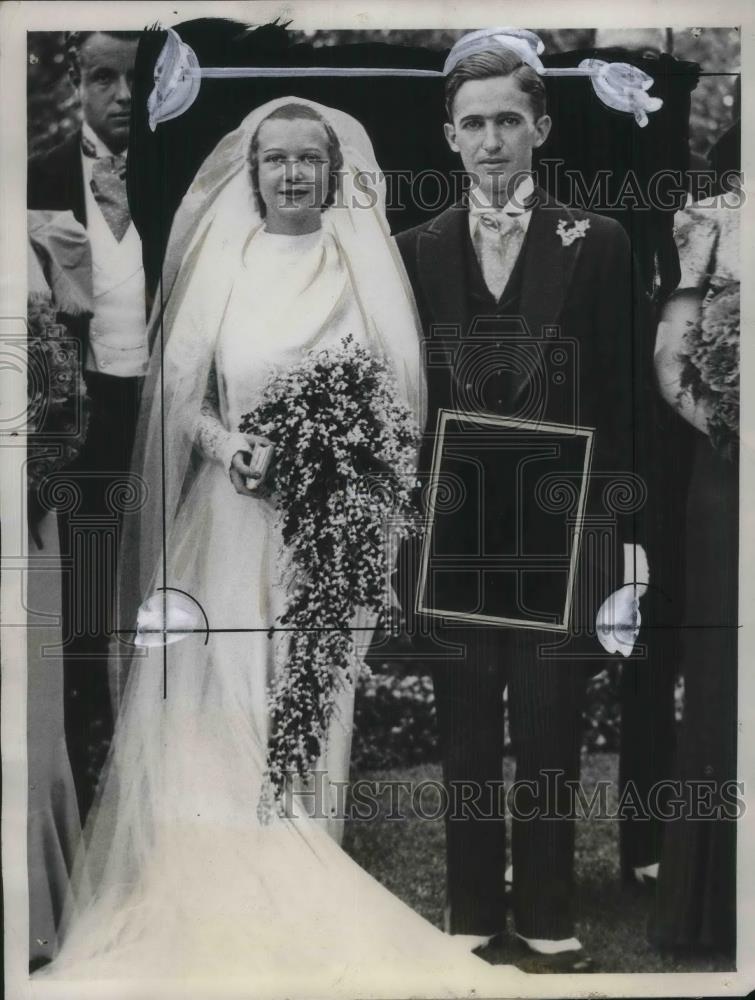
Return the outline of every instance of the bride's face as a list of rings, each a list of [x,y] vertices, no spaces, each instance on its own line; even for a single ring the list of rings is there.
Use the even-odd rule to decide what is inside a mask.
[[[273,119],[262,123],[258,133],[258,150],[257,157],[259,194],[265,204],[267,229],[272,232],[297,234],[313,231],[320,227],[322,207],[327,197],[329,180],[328,138],[324,128],[319,122],[305,119]]]

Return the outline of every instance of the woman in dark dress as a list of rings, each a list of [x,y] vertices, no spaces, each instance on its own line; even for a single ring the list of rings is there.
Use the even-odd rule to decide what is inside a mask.
[[[27,854],[29,909],[29,956],[31,972],[50,960],[56,948],[56,936],[81,831],[79,811],[65,737],[61,613],[62,599],[62,572],[52,569],[60,558],[58,515],[53,507],[66,491],[57,489],[55,476],[73,461],[80,450],[86,431],[84,393],[79,372],[78,353],[70,349],[72,335],[68,325],[74,317],[91,314],[91,260],[86,232],[70,212],[30,211],[27,216],[27,302],[29,386],[29,430],[26,472],[27,484],[28,559],[26,572],[27,642],[27,759],[28,773]]]
[[[685,695],[675,777],[683,782],[683,796],[694,813],[669,822],[665,836],[652,938],[660,948],[672,950],[708,950],[734,956],[736,933],[736,780],[737,723],[738,445],[735,430],[721,424],[721,411],[709,401],[716,396],[700,386],[691,363],[696,330],[702,329],[724,353],[724,366],[713,372],[715,385],[735,394],[738,389],[739,219],[737,210],[719,198],[700,203],[680,214],[676,235],[683,272],[679,290],[667,306],[659,326],[655,359],[662,396],[698,431],[686,511],[687,581],[682,670]],[[728,413],[732,425],[736,413]]]

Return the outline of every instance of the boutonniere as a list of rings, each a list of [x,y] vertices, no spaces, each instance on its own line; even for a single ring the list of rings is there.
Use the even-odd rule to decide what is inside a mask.
[[[589,219],[575,221],[571,227],[568,227],[566,220],[562,219],[558,223],[556,231],[560,237],[563,246],[568,246],[576,240],[583,238],[590,226]]]

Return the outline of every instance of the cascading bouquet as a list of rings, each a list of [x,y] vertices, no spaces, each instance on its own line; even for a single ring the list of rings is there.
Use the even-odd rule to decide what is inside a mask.
[[[242,417],[240,431],[267,437],[275,446],[275,457],[265,482],[277,503],[283,540],[291,556],[288,605],[276,625],[291,631],[286,663],[273,680],[269,694],[270,730],[267,752],[266,784],[260,802],[260,817],[269,816],[275,799],[280,800],[289,774],[306,778],[320,755],[338,686],[353,683],[354,636],[350,627],[359,608],[380,614],[386,603],[388,571],[386,557],[388,537],[401,538],[418,531],[412,495],[416,482],[416,457],[419,435],[410,410],[398,396],[395,380],[384,363],[348,337],[340,345],[311,352],[298,364],[270,378],[258,408]]]
[[[700,320],[686,332],[683,364],[680,381],[682,393],[689,393],[696,403],[703,402],[708,412],[708,429],[712,444],[720,453],[731,460],[735,457],[738,445],[739,421],[740,282],[731,282],[719,290],[704,304]]]

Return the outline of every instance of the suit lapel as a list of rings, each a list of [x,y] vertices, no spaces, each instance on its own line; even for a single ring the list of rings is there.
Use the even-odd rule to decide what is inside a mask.
[[[575,220],[569,209],[552,199],[541,188],[536,188],[535,196],[537,201],[532,213],[525,245],[520,303],[520,310],[533,337],[542,337],[542,327],[558,323],[577,260],[581,251],[583,239],[576,239],[568,246],[564,245],[557,232],[558,221],[562,219],[571,225]]]
[[[563,219],[571,226],[575,220],[572,212],[538,187],[535,191],[535,202],[523,251],[520,309],[533,336],[542,336],[542,326],[558,323],[576,264],[581,252],[583,240],[578,238],[566,247],[557,233],[558,222]],[[439,215],[420,235],[418,241],[418,273],[425,299],[429,306],[433,322],[446,326],[458,326],[463,337],[468,316],[468,293],[464,241],[467,213],[463,203],[457,203]],[[450,330],[445,336],[441,334],[438,339],[449,339]]]
[[[75,151],[75,161],[72,165],[71,179],[73,191],[72,189],[72,195],[74,206],[74,214],[80,213],[80,219],[83,225],[87,226],[86,201],[84,185],[85,184],[83,167],[81,159],[81,154],[77,144]]]
[[[417,251],[419,280],[434,323],[446,327],[459,327],[459,336],[455,335],[453,329],[441,330],[432,340],[451,345],[458,344],[458,337],[463,336],[467,318],[467,289],[466,266],[463,250],[463,228],[467,223],[467,212],[461,203],[447,209],[432,221],[419,235]]]

